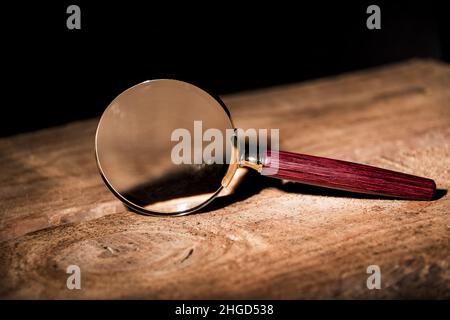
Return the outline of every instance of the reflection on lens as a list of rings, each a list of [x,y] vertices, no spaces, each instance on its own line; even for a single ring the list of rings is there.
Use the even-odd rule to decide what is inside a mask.
[[[176,165],[172,158],[172,150],[177,141],[170,141],[174,130],[182,128],[187,130],[191,137],[190,146],[192,150],[190,156],[192,160],[198,148],[204,149],[209,142],[195,143],[194,121],[202,121],[203,132],[213,128],[222,131],[225,140],[225,130],[233,127],[227,112],[221,103],[202,90],[190,84],[174,80],[155,80],[142,83],[127,90],[120,95],[111,103],[102,116],[97,130],[96,141],[96,155],[99,168],[107,186],[128,206],[142,213],[153,214],[181,214],[190,212],[207,203],[221,190],[223,181],[228,181],[236,167],[226,164],[226,159],[212,163],[203,159],[197,165],[193,161]],[[227,144],[223,141],[223,150],[219,150],[225,157]]]

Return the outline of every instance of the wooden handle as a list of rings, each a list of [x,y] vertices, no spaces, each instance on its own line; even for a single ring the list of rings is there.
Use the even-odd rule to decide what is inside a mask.
[[[434,181],[430,179],[356,163],[282,151],[278,151],[276,155],[274,151],[266,151],[264,162],[261,173],[276,178],[290,180],[312,185],[355,192],[419,200],[431,200],[434,196],[436,190],[436,186]]]

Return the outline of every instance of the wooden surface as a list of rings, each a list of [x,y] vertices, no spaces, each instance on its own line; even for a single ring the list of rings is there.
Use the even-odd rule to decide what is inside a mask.
[[[440,191],[440,198],[432,202],[382,199],[300,185],[248,174],[236,194],[219,199],[201,213],[177,218],[158,218],[141,216],[126,210],[103,185],[95,164],[93,147],[96,119],[21,135],[0,140],[1,183],[0,192],[0,298],[349,298],[450,298],[450,200],[446,191],[450,185],[450,67],[439,62],[416,60],[371,70],[299,84],[223,97],[231,110],[236,125],[240,127],[280,128],[281,147],[286,150],[359,162],[417,175],[434,178]],[[65,269],[73,263],[81,268],[81,290],[67,290]],[[376,264],[381,268],[381,290],[368,290],[366,267]]]

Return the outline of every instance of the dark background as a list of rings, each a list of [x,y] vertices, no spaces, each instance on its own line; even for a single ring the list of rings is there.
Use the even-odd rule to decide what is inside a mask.
[[[99,116],[113,98],[128,87],[145,80],[162,77],[176,78],[189,81],[217,94],[221,94],[317,78],[417,57],[425,57],[450,61],[449,12],[441,2],[321,1],[317,2],[273,1],[266,4],[260,1],[213,1],[201,3],[197,1],[124,1],[116,2],[71,0],[50,2],[36,1],[16,2],[12,5],[2,5],[2,60],[3,100],[1,104],[1,137],[82,119]],[[66,25],[66,7],[75,3],[81,7],[81,30],[67,30]],[[367,8],[372,3],[381,7],[381,30],[366,29]]]

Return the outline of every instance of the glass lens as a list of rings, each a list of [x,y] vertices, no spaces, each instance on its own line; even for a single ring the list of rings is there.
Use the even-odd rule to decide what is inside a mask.
[[[214,198],[222,188],[224,183],[235,172],[230,172],[233,166],[226,164],[227,146],[227,128],[232,130],[233,126],[226,110],[221,103],[204,91],[190,84],[175,80],[152,80],[137,85],[120,94],[107,108],[101,118],[97,129],[96,140],[96,153],[98,165],[104,181],[114,194],[128,206],[144,214],[184,214],[200,208]],[[216,139],[222,139],[213,144],[217,148],[207,148]],[[223,161],[217,161],[220,156]],[[217,133],[222,132],[221,138]]]

